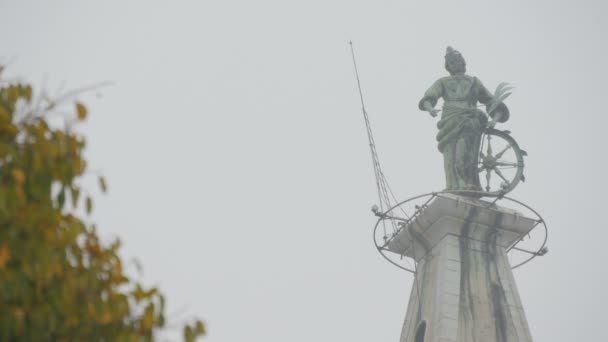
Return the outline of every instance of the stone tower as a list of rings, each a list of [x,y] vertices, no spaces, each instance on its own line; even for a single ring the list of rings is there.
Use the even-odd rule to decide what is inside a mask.
[[[437,195],[427,206],[421,208],[416,218],[403,226],[387,247],[390,251],[413,258],[417,263],[417,275],[412,290],[400,342],[533,342],[507,256],[507,250],[519,241],[535,227],[537,221],[523,216],[516,211],[477,199],[447,194]]]

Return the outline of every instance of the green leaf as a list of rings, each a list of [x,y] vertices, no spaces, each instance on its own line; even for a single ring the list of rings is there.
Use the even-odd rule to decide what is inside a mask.
[[[99,185],[102,192],[107,192],[107,184],[104,176],[99,176]]]
[[[86,210],[87,214],[90,214],[92,211],[92,207],[93,205],[91,197],[87,197],[86,200]]]
[[[59,209],[62,209],[65,203],[65,190],[66,189],[62,188],[59,193],[57,197],[57,201]]]
[[[189,326],[185,326],[184,329],[184,338],[185,342],[194,342],[194,334],[193,329]]]
[[[72,187],[70,188],[71,192],[72,206],[75,208],[77,205],[80,194],[80,189],[77,187]]]

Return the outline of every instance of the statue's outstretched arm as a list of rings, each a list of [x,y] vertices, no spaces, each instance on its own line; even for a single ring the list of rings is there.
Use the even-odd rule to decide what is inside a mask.
[[[427,90],[422,98],[419,103],[419,109],[425,111],[429,112],[430,116],[436,117],[439,110],[434,108],[439,98],[443,97],[443,86],[440,79],[438,80]]]

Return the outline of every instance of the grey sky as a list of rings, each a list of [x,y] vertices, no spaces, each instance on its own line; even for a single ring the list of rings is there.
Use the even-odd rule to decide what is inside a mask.
[[[51,92],[65,80],[68,89],[111,79],[115,85],[102,91],[104,97],[82,96],[92,112],[85,128],[89,143],[87,152],[92,168],[102,170],[111,186],[108,196],[97,196],[94,218],[103,237],[121,236],[126,258],[136,256],[143,262],[145,282],[161,286],[169,300],[169,313],[185,311],[174,318],[176,322],[195,313],[208,323],[210,341],[398,341],[413,277],[385,262],[372,247],[371,232],[374,219],[369,210],[376,197],[371,165],[347,41],[354,40],[367,103],[384,171],[401,199],[443,187],[442,161],[435,144],[435,121],[415,107],[420,96],[433,81],[444,74],[443,57],[447,44],[459,49],[467,60],[469,74],[478,76],[490,90],[504,80],[517,87],[507,102],[512,112],[510,121],[498,128],[509,129],[527,152],[526,182],[511,194],[542,213],[550,226],[550,254],[514,272],[535,341],[606,341],[607,272],[605,268],[607,228],[603,218],[606,162],[606,60],[607,4],[602,1],[31,1],[0,1],[2,58],[13,61],[7,73],[40,84],[46,74]]]

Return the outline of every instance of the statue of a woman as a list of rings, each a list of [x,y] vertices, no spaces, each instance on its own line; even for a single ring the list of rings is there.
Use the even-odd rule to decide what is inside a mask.
[[[488,117],[482,110],[478,109],[477,102],[483,103],[489,109],[494,96],[485,88],[478,78],[466,75],[466,65],[464,57],[457,51],[448,46],[445,58],[445,67],[451,75],[437,80],[426,92],[419,103],[419,109],[429,112],[431,116],[436,117],[439,110],[434,108],[439,98],[443,98],[443,105],[441,118],[437,125],[439,131],[437,138],[439,151],[443,154],[446,179],[446,190],[463,190],[482,191],[479,179],[478,164],[480,142],[483,131],[487,126],[492,127],[498,122],[506,122],[509,117],[509,109],[502,103],[498,104],[489,114],[491,119],[488,123]]]

